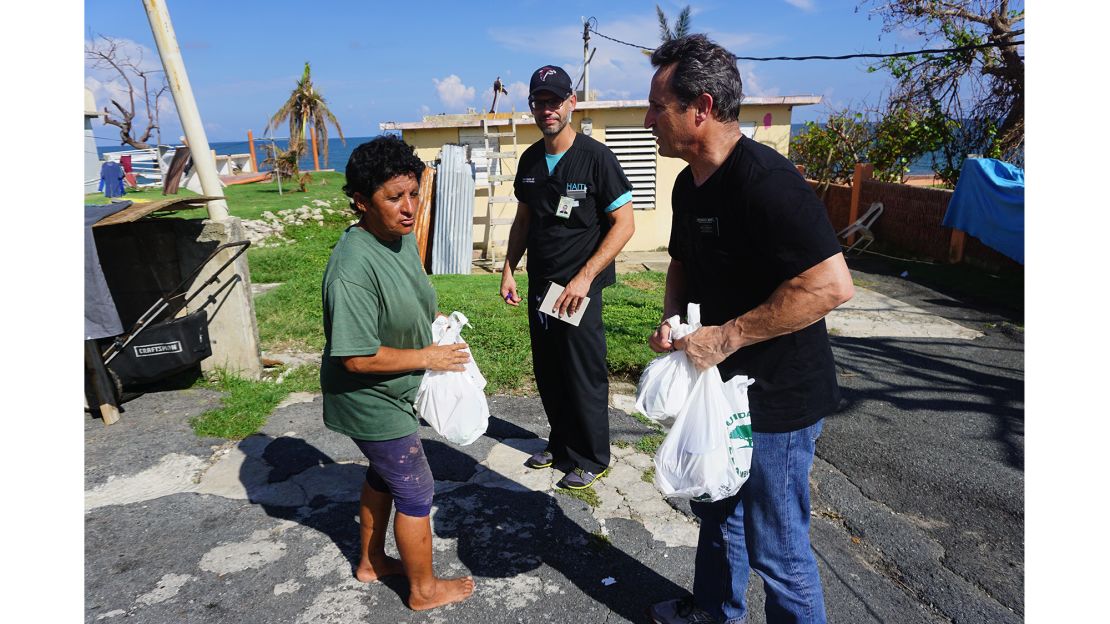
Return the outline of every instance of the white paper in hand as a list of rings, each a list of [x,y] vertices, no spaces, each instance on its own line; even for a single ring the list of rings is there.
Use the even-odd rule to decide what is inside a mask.
[[[574,326],[578,326],[590,301],[590,297],[583,297],[576,311],[572,314],[565,313],[560,317],[555,309],[555,303],[564,290],[564,286],[551,282],[549,285],[543,300],[540,305],[539,310],[553,318],[566,322]]]

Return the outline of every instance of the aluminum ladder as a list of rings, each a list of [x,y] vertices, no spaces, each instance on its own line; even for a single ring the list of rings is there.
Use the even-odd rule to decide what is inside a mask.
[[[488,160],[487,171],[487,185],[488,197],[482,256],[482,260],[492,272],[498,270],[495,250],[497,246],[506,247],[508,240],[508,234],[502,239],[494,239],[494,230],[498,227],[511,226],[515,218],[517,199],[511,191],[507,194],[498,195],[496,190],[506,183],[512,184],[515,179],[516,162],[518,157],[517,128],[518,119],[514,116],[509,116],[509,131],[501,131],[502,125],[491,126],[489,122],[493,119],[485,118],[480,120],[483,135],[485,154]],[[508,146],[501,139],[512,138],[512,152],[501,151]],[[498,146],[495,151],[491,144],[491,139],[498,139]],[[507,173],[505,165],[510,165],[514,171]],[[503,163],[495,167],[494,163]],[[510,216],[504,216],[507,211]]]

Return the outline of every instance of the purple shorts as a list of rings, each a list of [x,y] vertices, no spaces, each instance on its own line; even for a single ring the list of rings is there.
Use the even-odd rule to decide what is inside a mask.
[[[369,441],[351,438],[370,463],[366,475],[366,482],[372,489],[392,494],[397,511],[411,517],[429,516],[434,492],[434,480],[418,434],[414,433],[403,438],[381,441]]]

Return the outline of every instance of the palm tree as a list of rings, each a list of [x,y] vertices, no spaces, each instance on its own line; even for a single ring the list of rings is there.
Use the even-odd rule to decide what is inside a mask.
[[[667,17],[657,3],[656,8],[657,16],[659,21],[661,41],[665,43],[671,40],[685,36],[689,33],[691,7],[688,5],[682,9],[674,23],[673,31],[668,25]]]
[[[328,136],[327,123],[335,126],[341,140],[345,142],[338,120],[327,107],[325,100],[312,83],[310,73],[310,64],[306,60],[303,74],[289,98],[271,118],[268,126],[271,131],[287,120],[289,124],[289,150],[295,150],[299,155],[305,145],[305,140],[310,133],[309,128],[315,128],[316,132],[323,144],[323,160],[326,167],[328,158]],[[316,136],[312,136],[313,154],[317,153]]]

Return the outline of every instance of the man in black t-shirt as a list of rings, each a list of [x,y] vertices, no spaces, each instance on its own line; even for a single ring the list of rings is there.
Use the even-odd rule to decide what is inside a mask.
[[[605,145],[575,132],[569,122],[576,103],[569,77],[561,67],[545,66],[535,71],[530,82],[529,106],[544,137],[522,153],[514,186],[519,207],[510,232],[500,291],[505,302],[516,307],[521,301],[513,274],[524,252],[528,249],[528,313],[535,379],[551,429],[546,449],[531,456],[525,464],[535,470],[565,463],[570,470],[557,484],[560,488],[581,489],[590,487],[609,465],[608,376],[602,309],[602,289],[616,282],[613,260],[634,233],[630,184],[614,155]],[[577,327],[538,310],[549,285],[553,283],[566,287],[554,304],[559,317],[574,314],[590,298]]]
[[[823,316],[853,295],[851,278],[825,208],[793,165],[776,151],[742,135],[738,121],[742,87],[734,55],[699,34],[666,42],[652,54],[654,73],[644,125],[657,135],[660,155],[682,158],[690,164],[677,177],[672,196],[671,258],[664,299],[664,318],[680,313],[689,301],[701,304],[702,329],[672,343],[669,326],[661,324],[648,343],[657,353],[682,348],[699,371],[717,365],[725,381],[740,373],[755,379],[748,391],[753,431],[753,458],[748,480],[735,496],[716,502],[691,502],[691,507],[701,520],[692,599],[667,601],[651,606],[651,616],[656,623],[743,621],[747,612],[745,597],[750,568],[764,578],[767,622],[825,622],[823,590],[809,539],[809,473],[823,417],[834,411],[840,396]]]

